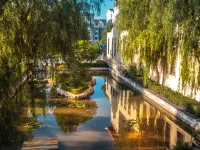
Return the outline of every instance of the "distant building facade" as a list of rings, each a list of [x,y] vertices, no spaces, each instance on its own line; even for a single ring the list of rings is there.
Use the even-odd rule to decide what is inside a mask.
[[[106,17],[107,15],[107,24],[113,24],[113,27],[110,33],[109,31],[107,34],[107,55],[106,53],[107,58],[114,59],[118,59],[116,60],[121,61],[120,56],[119,58],[118,47],[119,43],[117,37],[118,36],[117,33],[116,27],[115,25],[116,17],[119,11],[117,7],[113,8],[115,9],[108,9],[107,13]]]
[[[90,42],[91,40],[93,42],[95,38],[94,29],[94,15],[95,14],[91,13],[90,14],[89,13],[87,17],[86,15],[86,21],[88,25],[88,30],[90,38]]]
[[[106,28],[107,22],[106,24],[106,19],[94,19],[94,15],[95,14],[91,13],[86,17],[86,21],[88,25],[88,29],[90,38],[90,41],[95,42],[93,41],[98,41],[102,39],[102,34]]]
[[[95,37],[94,35],[94,41],[98,41],[102,39],[102,34],[106,28],[107,23],[106,25],[106,19],[94,19],[94,33]]]

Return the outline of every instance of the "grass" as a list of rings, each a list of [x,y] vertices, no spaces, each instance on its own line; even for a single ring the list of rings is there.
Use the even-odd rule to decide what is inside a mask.
[[[161,95],[166,98],[171,102],[179,107],[181,107],[185,109],[186,111],[191,113],[197,116],[198,117],[200,117],[200,103],[194,99],[185,96],[178,92],[174,91],[171,89],[167,87],[160,85],[155,82],[151,80],[149,80],[146,87],[151,90]],[[137,81],[138,82],[143,85],[143,77],[141,75],[137,75],[136,73],[126,71],[124,72],[125,76]]]
[[[80,94],[81,93],[88,88],[88,83],[86,82],[87,83],[83,83],[78,87],[76,87],[64,85],[61,86],[63,90],[68,91],[74,94]]]
[[[79,75],[72,77],[70,75],[66,74],[60,74],[58,77],[58,83],[60,83],[62,89],[66,91],[70,92],[74,94],[79,94],[83,92],[84,90],[88,89],[89,85],[88,86],[88,81],[91,80],[91,76],[90,75],[82,77],[83,76],[77,76]]]

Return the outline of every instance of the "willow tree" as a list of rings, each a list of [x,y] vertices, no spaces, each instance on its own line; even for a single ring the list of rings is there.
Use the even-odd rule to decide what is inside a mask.
[[[144,82],[145,86],[149,75],[149,71],[151,67],[156,70],[158,75],[157,82],[159,81],[159,75],[158,64],[162,65],[162,74],[164,80],[167,73],[168,75],[173,66],[173,63],[177,60],[177,56],[181,54],[181,80],[180,84],[184,87],[189,84],[193,88],[199,88],[200,78],[198,78],[198,83],[196,76],[200,77],[200,73],[199,69],[195,69],[198,61],[199,64],[199,57],[200,51],[199,47],[200,35],[200,21],[199,17],[200,1],[198,0],[189,1],[173,0],[125,0],[123,1],[118,1],[119,13],[117,20],[117,25],[119,33],[125,31],[129,32],[126,38],[127,42],[123,45],[122,55],[126,63],[131,63],[135,55],[139,53],[140,61],[143,65],[144,73]]]
[[[86,40],[89,38],[88,35],[87,25],[85,21],[85,16],[92,10],[99,12],[100,5],[104,0],[92,0],[90,3],[86,0],[79,0],[81,1],[73,0],[5,0],[1,5],[3,11],[0,16],[0,43],[1,41],[0,50],[0,79],[3,84],[6,88],[10,89],[13,84],[21,77],[25,70],[31,69],[33,65],[46,58],[58,56],[63,58],[69,66],[72,62],[76,62],[75,57],[74,49],[73,45],[79,40]],[[1,97],[5,91],[10,91],[4,88],[0,92]]]

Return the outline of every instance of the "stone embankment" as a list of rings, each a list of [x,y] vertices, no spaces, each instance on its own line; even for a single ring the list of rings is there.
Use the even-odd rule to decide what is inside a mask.
[[[79,99],[83,99],[87,98],[94,93],[94,90],[92,86],[94,86],[96,83],[96,81],[93,77],[92,80],[88,82],[89,86],[90,87],[81,93],[79,94],[74,94],[70,92],[62,90],[63,89],[57,88],[56,87],[57,92],[61,95],[66,96],[68,98],[76,100]]]

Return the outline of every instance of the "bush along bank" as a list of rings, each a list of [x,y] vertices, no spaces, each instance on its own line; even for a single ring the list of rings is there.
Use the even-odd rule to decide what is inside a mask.
[[[194,115],[198,117],[200,117],[200,102],[196,101],[196,100],[189,97],[187,97],[178,92],[174,91],[173,90],[169,88],[158,84],[154,81],[150,80],[148,80],[147,85],[145,87],[161,95],[174,104],[179,107],[188,112],[189,112]],[[143,83],[143,79],[142,75],[135,72],[129,70],[125,70],[123,73],[125,76],[136,81],[144,87]]]

